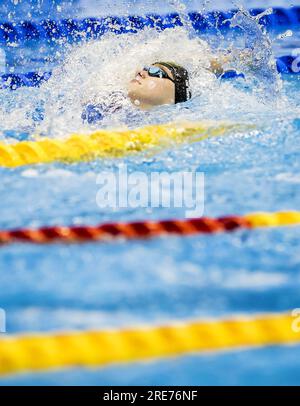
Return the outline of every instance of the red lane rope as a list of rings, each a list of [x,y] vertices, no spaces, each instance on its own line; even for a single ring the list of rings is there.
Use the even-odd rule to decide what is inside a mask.
[[[144,239],[167,235],[181,235],[206,234],[221,232],[232,231],[241,228],[251,228],[251,223],[246,219],[239,216],[229,216],[215,219],[206,217],[193,219],[158,221],[148,221],[125,223],[108,223],[95,226],[77,226],[63,227],[57,226],[34,229],[20,229],[0,231],[0,244],[6,244],[16,242],[46,243],[57,242],[73,242],[104,241],[118,239]]]

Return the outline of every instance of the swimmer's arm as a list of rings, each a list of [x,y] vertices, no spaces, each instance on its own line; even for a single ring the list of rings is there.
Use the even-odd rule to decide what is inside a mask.
[[[253,67],[253,56],[250,50],[234,50],[233,52],[229,51],[230,52],[220,54],[210,59],[210,65],[209,70],[213,72],[214,74],[218,75],[222,75],[226,70],[230,69],[234,69],[234,64],[239,60],[240,62],[247,63],[248,67]]]
[[[224,73],[224,65],[229,62],[228,61],[226,57],[215,57],[217,58],[210,59],[210,65],[209,70],[215,74],[218,75],[220,75]]]

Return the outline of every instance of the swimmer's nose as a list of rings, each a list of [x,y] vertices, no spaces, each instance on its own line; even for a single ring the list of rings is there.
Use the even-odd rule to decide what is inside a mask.
[[[143,69],[139,71],[138,74],[139,75],[143,78],[147,78],[146,77],[148,74],[148,72]]]
[[[139,69],[141,70],[137,70],[135,73],[135,77],[138,78],[138,77],[141,78],[145,79],[147,77],[148,73],[148,72],[143,69]]]

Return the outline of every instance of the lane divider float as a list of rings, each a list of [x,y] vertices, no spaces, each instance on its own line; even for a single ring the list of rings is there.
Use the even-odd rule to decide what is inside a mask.
[[[103,367],[115,363],[127,363],[188,355],[193,353],[202,354],[209,352],[280,345],[300,344],[300,333],[296,333],[292,328],[294,320],[289,313],[281,313],[277,314],[254,315],[221,320],[183,322],[161,326],[115,330],[51,333],[42,335],[34,334],[19,336],[0,336],[0,375],[5,375],[28,372],[46,371],[63,368],[94,367]]]
[[[15,143],[10,143],[0,142],[0,166],[13,168],[25,165],[58,162],[58,161],[68,163],[82,161],[87,161],[99,158],[116,158],[128,155],[140,153],[147,150],[155,149],[161,149],[170,146],[186,142],[196,142],[212,136],[219,136],[229,133],[241,131],[255,127],[253,125],[225,122],[203,121],[199,122],[174,123],[158,125],[151,125],[131,130],[127,129],[115,130],[98,130],[90,134],[73,134],[66,138],[62,139],[41,137],[37,138],[33,141],[22,141]]]
[[[300,225],[300,212],[294,211],[288,212],[266,213],[253,213],[242,216],[231,216],[216,218],[217,219],[207,217],[192,219],[176,220],[129,222],[131,223],[106,223],[94,226],[63,226],[43,227],[35,229],[29,228],[25,229],[5,230],[0,230],[0,244],[5,244],[21,242],[40,244],[55,243],[63,243],[104,242],[115,240],[129,240],[148,239],[157,237],[174,235],[181,236],[185,236],[201,234],[211,234],[229,232],[244,229],[254,229],[264,227],[278,227],[295,226]]]

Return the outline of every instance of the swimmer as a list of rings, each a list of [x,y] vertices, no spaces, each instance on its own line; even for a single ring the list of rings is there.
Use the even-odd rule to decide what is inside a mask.
[[[156,62],[150,66],[146,66],[142,69],[137,71],[134,78],[128,83],[127,96],[119,91],[112,93],[108,99],[99,105],[86,105],[82,115],[82,119],[90,124],[100,121],[106,116],[108,116],[123,109],[124,105],[124,100],[130,100],[129,104],[142,111],[147,111],[159,106],[177,104],[187,102],[192,96],[189,80],[189,73],[184,67],[180,66],[173,62]],[[225,66],[234,61],[233,55],[229,52],[222,55],[220,54],[211,60],[209,70],[219,77],[226,70]]]
[[[129,83],[128,90],[128,97],[134,105],[142,110],[147,110],[160,105],[184,103],[190,99],[192,95],[189,83],[189,73],[185,68],[172,62],[157,62],[152,65],[144,67],[142,70],[136,72],[135,78]],[[209,70],[218,76],[224,74],[224,66],[231,61],[232,57],[230,52],[222,55],[221,54],[210,60],[210,65]]]
[[[190,88],[188,71],[183,67],[171,62],[157,62],[150,66],[146,66],[142,69],[137,71],[135,76],[128,85],[127,93],[127,97],[121,92],[114,92],[109,96],[109,101],[96,105],[87,105],[82,115],[82,119],[90,124],[100,121],[105,117],[122,110],[123,106],[122,99],[127,98],[131,103],[131,105],[140,110],[146,111],[158,106],[172,104],[184,103],[190,99],[192,95]]]
[[[172,104],[176,104],[185,102],[191,98],[191,92],[189,82],[189,75],[186,69],[174,63],[168,62],[158,62],[152,65],[144,67],[143,69],[137,72],[135,78],[129,83],[128,90],[128,96],[130,100],[134,105],[142,110],[148,110],[159,105]]]
[[[189,73],[185,68],[172,62],[157,62],[152,65],[144,68],[136,73],[135,78],[129,83],[128,90],[128,97],[135,106],[143,110],[148,110],[159,105],[183,103],[189,100],[192,96],[189,81]],[[210,65],[208,69],[217,76],[221,76],[226,71],[226,67],[232,70],[232,65],[236,65],[236,60],[245,61],[252,58],[249,50],[237,51],[233,52],[231,51],[220,52],[214,57],[210,57]]]

